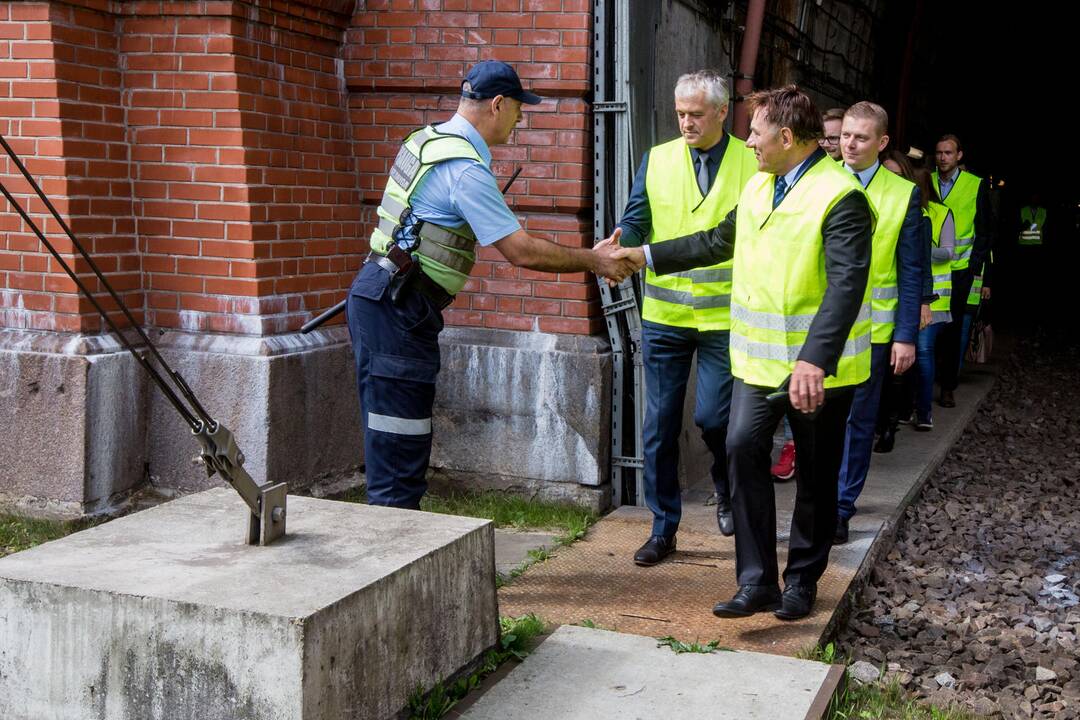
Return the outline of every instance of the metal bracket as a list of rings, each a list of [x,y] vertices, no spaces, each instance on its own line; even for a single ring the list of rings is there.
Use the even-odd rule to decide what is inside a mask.
[[[628,103],[621,101],[611,101],[607,102],[594,102],[592,105],[592,111],[595,113],[619,113],[626,112],[628,108]]]
[[[613,465],[618,467],[641,468],[645,467],[643,458],[639,457],[613,456],[611,460]]]
[[[192,431],[202,447],[201,455],[210,477],[216,472],[238,492],[250,510],[245,542],[250,545],[267,545],[285,535],[287,483],[258,485],[242,466],[246,459],[236,443],[232,432],[218,422],[208,427],[204,422],[198,430]]]
[[[620,312],[624,312],[637,307],[635,297],[630,297],[601,306],[606,317]]]

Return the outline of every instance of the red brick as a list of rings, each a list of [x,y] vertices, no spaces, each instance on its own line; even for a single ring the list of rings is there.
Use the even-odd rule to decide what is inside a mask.
[[[565,334],[579,334],[584,335],[591,334],[593,330],[593,321],[588,319],[570,318],[541,317],[537,319],[538,325],[538,329],[542,332]]]

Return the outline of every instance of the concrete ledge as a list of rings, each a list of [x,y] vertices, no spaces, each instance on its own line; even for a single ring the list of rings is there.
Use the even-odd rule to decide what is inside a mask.
[[[215,489],[120,519],[0,560],[0,704],[6,720],[313,720],[393,717],[417,685],[427,687],[465,667],[498,640],[492,524],[487,521],[303,498],[290,497],[289,534],[285,540],[265,548],[240,545],[246,509],[232,490]]]
[[[114,338],[64,335],[0,330],[0,424],[4,429],[4,442],[0,444],[0,508],[37,516],[70,517],[106,511],[144,479],[146,459],[145,450],[146,415],[143,401],[148,381],[136,362]]]
[[[818,695],[829,695],[836,689],[836,673],[826,664],[752,652],[674,653],[668,648],[658,647],[655,639],[600,630],[562,625],[517,667],[460,715],[463,720],[578,720],[621,720],[625,718],[709,718],[715,720],[805,720],[817,706]]]
[[[26,513],[71,516],[109,511],[128,492],[146,481],[161,491],[187,493],[221,485],[217,477],[207,478],[188,426],[113,337],[3,330],[0,334],[0,419],[16,429],[11,441],[0,447],[0,504]],[[442,336],[442,363],[435,408],[432,465],[440,482],[457,489],[499,489],[545,499],[570,501],[602,511],[611,503],[606,471],[609,456],[611,359],[606,342],[598,338],[449,327]],[[153,331],[153,340],[169,363],[181,374],[211,414],[233,432],[247,459],[246,468],[259,482],[287,482],[292,490],[328,496],[362,484],[363,446],[354,362],[346,328],[339,326],[311,333],[264,337]]]

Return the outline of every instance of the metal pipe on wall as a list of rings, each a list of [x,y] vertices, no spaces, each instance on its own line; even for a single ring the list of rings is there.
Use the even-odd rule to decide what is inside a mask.
[[[739,65],[735,81],[735,102],[733,128],[733,134],[741,139],[745,139],[749,132],[750,117],[744,98],[753,91],[753,79],[756,69],[756,64],[765,12],[765,0],[750,0],[747,12],[747,17],[741,49]]]

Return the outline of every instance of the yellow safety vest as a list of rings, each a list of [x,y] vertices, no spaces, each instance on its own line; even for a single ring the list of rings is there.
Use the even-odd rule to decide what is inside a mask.
[[[851,192],[865,193],[858,180],[837,163],[825,161],[827,156],[814,163],[790,189],[774,211],[772,205],[776,176],[759,172],[748,183],[740,198],[737,211],[737,239],[734,256],[730,343],[732,374],[752,386],[777,387],[792,371],[827,288],[822,225],[830,210]],[[856,385],[866,380],[870,375],[871,339],[870,285],[868,281],[860,310],[840,356],[836,374],[825,379],[825,388]]]
[[[953,211],[956,230],[956,243],[955,254],[957,259],[953,260],[951,266],[953,271],[963,270],[969,267],[975,232],[974,224],[977,208],[977,197],[982,178],[961,170],[947,197],[943,198],[943,203]],[[934,170],[933,177],[936,191],[941,194],[939,173]]]
[[[939,262],[932,261],[931,268],[933,287],[933,292],[938,295],[938,299],[932,302],[930,306],[932,318],[931,323],[949,322],[952,318],[950,313],[952,288],[951,261],[946,260]],[[942,228],[951,211],[947,206],[930,200],[923,213],[930,220],[932,244],[936,247],[940,247]]]
[[[1046,209],[1041,207],[1035,208],[1027,206],[1020,211],[1022,228],[1019,237],[1019,245],[1035,246],[1042,245],[1043,233],[1043,227],[1045,223],[1047,214]]]
[[[651,148],[646,172],[646,188],[652,223],[648,243],[656,243],[710,229],[718,225],[735,206],[745,182],[758,170],[754,155],[739,138],[728,135],[728,142],[714,181],[705,198],[701,194],[690,149],[682,137]],[[727,262],[660,277],[646,268],[642,316],[643,320],[671,326],[693,328],[704,331],[730,329],[730,303],[732,262]]]
[[[878,215],[877,225],[873,236],[872,259],[870,277],[872,288],[872,343],[886,343],[892,341],[899,296],[896,248],[901,230],[910,202],[914,184],[881,166],[874,175],[866,189],[867,194]]]
[[[402,145],[391,168],[385,191],[377,213],[380,219],[370,238],[372,252],[385,255],[401,227],[401,222],[411,210],[411,198],[421,180],[432,167],[447,160],[463,158],[484,162],[468,140],[461,136],[441,133],[430,125],[413,132]],[[450,228],[425,222],[420,226],[418,243],[413,252],[425,273],[453,296],[462,289],[475,262],[475,236],[468,225]]]

